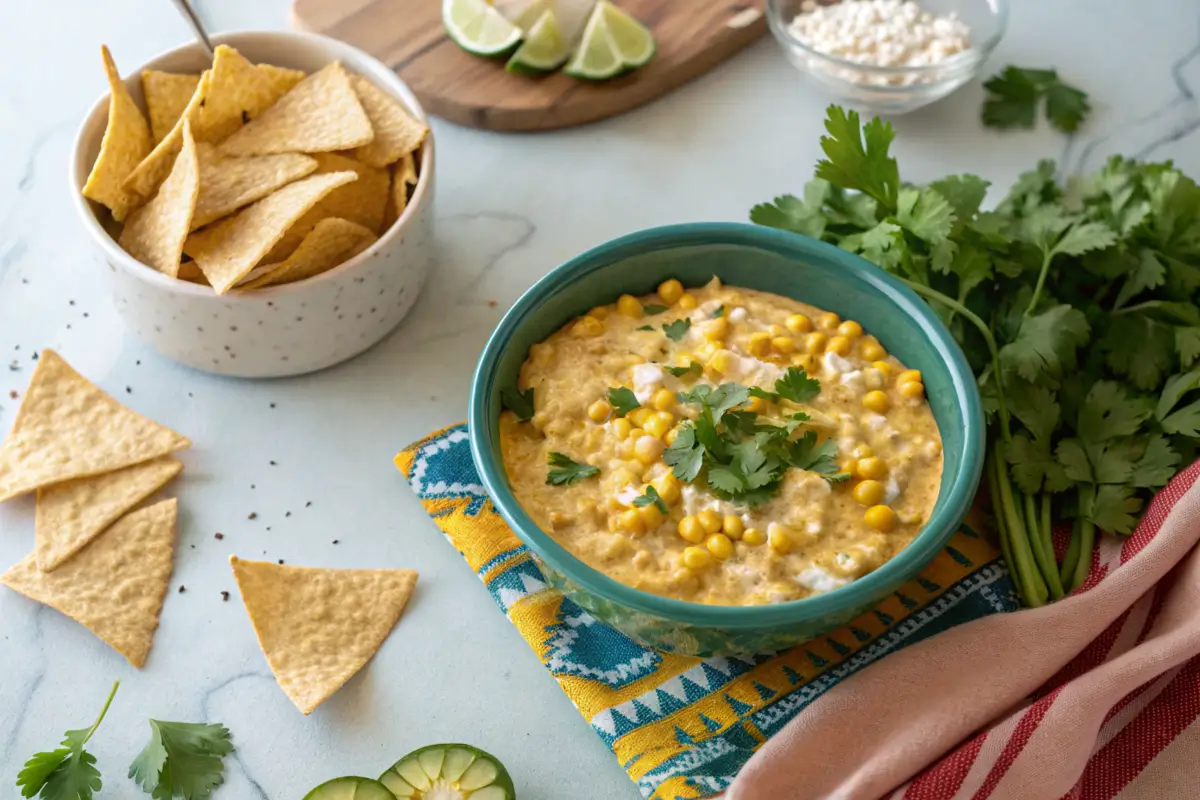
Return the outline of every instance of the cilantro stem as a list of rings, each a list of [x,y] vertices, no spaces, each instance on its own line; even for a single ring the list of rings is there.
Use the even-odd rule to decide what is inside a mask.
[[[1020,574],[1020,586],[1027,607],[1038,607],[1044,604],[1048,596],[1046,585],[1035,563],[1029,539],[1020,513],[1017,508],[1006,465],[1005,449],[1003,443],[996,442],[989,456],[998,487],[998,514],[1004,514],[1013,552],[1013,560],[1009,568]]]
[[[1080,538],[1079,557],[1074,569],[1074,574],[1070,587],[1072,591],[1083,585],[1091,568],[1094,545],[1095,525],[1087,519],[1080,519]]]
[[[1053,249],[1046,251],[1036,284],[1030,301],[1025,311],[1023,316],[1028,317],[1034,312],[1040,299],[1048,273],[1050,264],[1055,254]]]
[[[113,685],[102,709],[98,717],[88,731],[83,740],[83,744],[87,743],[103,721],[119,687],[120,681],[116,680]]]
[[[1057,600],[1063,596],[1063,589],[1058,572],[1058,565],[1054,556],[1051,539],[1048,534],[1049,520],[1042,515],[1043,519],[1039,520],[1036,497],[1026,494],[1023,496],[1026,526],[1035,559],[1047,585],[1051,598]],[[1043,501],[1043,509],[1048,508]]]
[[[1006,519],[1002,512],[1000,496],[1000,490],[993,461],[990,457],[985,465],[984,475],[988,485],[1002,553],[1005,563],[1008,567],[1010,577],[1018,594],[1024,595],[1019,573],[1014,567],[1014,562],[1011,541],[1011,533],[1008,529]]]
[[[1072,530],[1072,534],[1063,562],[1060,573],[1060,578],[1064,587],[1070,587],[1074,572],[1080,556],[1081,533],[1080,528],[1080,520],[1076,518]]]

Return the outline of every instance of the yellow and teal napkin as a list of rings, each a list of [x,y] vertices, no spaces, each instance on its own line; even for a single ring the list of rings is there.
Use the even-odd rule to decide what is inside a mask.
[[[653,800],[712,797],[728,787],[742,766],[763,742],[832,686],[885,655],[955,625],[989,614],[1016,610],[1018,603],[1011,583],[994,546],[964,525],[922,574],[851,623],[782,653],[757,656],[700,659],[663,653],[640,644],[600,622],[548,584],[527,549],[502,520],[484,490],[471,456],[465,423],[436,432],[404,449],[396,458],[397,465],[429,513],[594,730],[602,738],[646,798]]]

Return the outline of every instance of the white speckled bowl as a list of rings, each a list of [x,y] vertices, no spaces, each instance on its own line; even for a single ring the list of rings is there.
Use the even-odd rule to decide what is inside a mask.
[[[427,138],[419,159],[419,183],[403,215],[372,247],[338,267],[304,281],[251,292],[216,295],[211,288],[171,278],[139,262],[120,248],[101,222],[108,214],[80,194],[98,152],[107,120],[108,94],[95,104],[77,133],[70,178],[76,210],[106,263],[114,303],[129,328],[168,357],[199,370],[236,377],[278,377],[312,372],[342,362],[371,347],[395,328],[416,301],[433,263],[434,187],[435,175],[433,135]],[[237,32],[214,36],[214,43],[226,43],[254,62],[264,62],[312,72],[337,59],[402,101],[421,120],[427,119],[416,98],[391,70],[356,48],[323,36],[286,32]],[[142,102],[140,74],[145,69],[199,73],[210,61],[196,43],[176,48],[131,71],[125,66],[126,84],[136,101]]]

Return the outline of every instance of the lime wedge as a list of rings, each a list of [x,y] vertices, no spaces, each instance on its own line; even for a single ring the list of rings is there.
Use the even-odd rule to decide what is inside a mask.
[[[619,74],[626,68],[612,41],[602,8],[604,2],[598,4],[592,12],[585,27],[582,40],[568,64],[564,68],[565,73],[576,78],[588,80],[605,80]]]
[[[486,57],[506,57],[521,43],[522,31],[485,0],[443,0],[443,23],[448,35],[464,50],[474,55]]]
[[[519,74],[540,74],[558,69],[566,60],[569,55],[569,48],[559,29],[554,11],[548,8],[529,30],[523,43],[506,64],[507,71]]]
[[[656,51],[656,43],[651,31],[634,18],[606,0],[600,0],[593,13],[599,13],[604,15],[612,43],[625,68],[631,70],[643,66],[652,59]]]
[[[508,17],[522,30],[528,34],[546,11],[552,11],[554,7],[554,0],[531,0],[517,15]]]

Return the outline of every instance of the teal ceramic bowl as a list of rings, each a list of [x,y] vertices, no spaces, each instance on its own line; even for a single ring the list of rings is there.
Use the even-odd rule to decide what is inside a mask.
[[[979,482],[984,456],[984,421],[973,375],[957,344],[926,303],[891,276],[856,255],[801,235],[736,223],[696,223],[652,229],[626,236],[592,249],[558,267],[530,288],[504,317],[484,348],[473,380],[469,416],[471,448],[479,474],[499,513],[535,556],[548,580],[584,609],[633,638],[664,651],[700,656],[774,652],[814,637],[857,616],[913,577],[941,551],[967,512]],[[711,606],[662,597],[623,585],[578,560],[533,522],[512,494],[503,464],[499,434],[500,390],[514,385],[530,347],[596,305],[614,302],[620,294],[646,295],[665,279],[678,278],[686,287],[706,284],[715,274],[728,285],[775,292],[859,321],[907,366],[921,370],[944,447],[944,471],[938,500],[928,523],[909,546],[877,570],[834,591],[787,603],[751,606]]]

